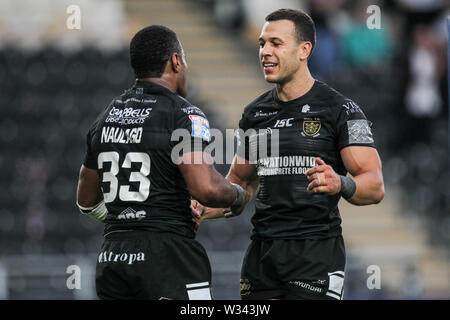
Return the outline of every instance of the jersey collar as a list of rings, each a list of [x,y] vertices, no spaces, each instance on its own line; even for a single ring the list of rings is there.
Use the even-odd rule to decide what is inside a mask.
[[[141,91],[141,93],[151,94],[164,93],[175,94],[167,88],[163,86],[150,82],[146,81],[142,81],[136,80],[134,86],[130,89],[137,92]]]
[[[272,97],[275,102],[280,105],[286,106],[293,105],[297,105],[306,101],[314,96],[317,88],[319,85],[319,81],[315,80],[313,85],[309,91],[303,95],[295,99],[287,101],[283,101],[279,99],[277,92],[275,87],[272,91]]]

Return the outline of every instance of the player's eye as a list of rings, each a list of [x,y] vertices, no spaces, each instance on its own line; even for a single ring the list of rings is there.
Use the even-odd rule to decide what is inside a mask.
[[[263,42],[259,42],[259,45],[261,48],[264,47],[265,43]]]

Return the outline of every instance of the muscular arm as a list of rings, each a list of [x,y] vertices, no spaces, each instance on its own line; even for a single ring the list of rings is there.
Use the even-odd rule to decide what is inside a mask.
[[[249,195],[251,200],[255,196],[257,189],[259,185],[259,179],[257,175],[256,168],[256,164],[251,164],[249,161],[242,158],[237,155],[235,155],[234,159],[226,178],[229,181],[240,185],[246,190]]]
[[[350,146],[341,150],[341,157],[346,168],[350,174],[351,174],[356,185],[356,190],[353,196],[350,199],[346,199],[351,203],[357,205],[364,205],[380,203],[384,196],[384,183],[382,173],[382,167],[380,158],[376,149],[370,147],[358,146]]]
[[[99,203],[102,199],[101,180],[99,176],[97,171],[86,167],[82,164],[80,171],[77,192],[77,202],[80,206],[85,207],[92,207]]]
[[[88,216],[103,223],[108,213],[107,209],[103,200],[103,196],[101,188],[101,180],[96,170],[90,169],[82,165],[80,172],[78,187],[77,192],[77,205],[80,211],[80,213]]]
[[[238,184],[246,191],[248,195],[248,199],[246,202],[250,201],[255,195],[259,185],[259,181],[258,177],[256,173],[256,165],[252,164],[248,161],[242,158],[237,155],[235,155],[234,159],[226,178],[230,182]],[[212,219],[224,217],[224,213],[228,210],[225,208],[218,209],[210,208],[205,207],[203,213],[201,220],[208,219]],[[235,215],[240,214],[246,206],[243,206],[239,211],[234,214]]]
[[[181,157],[181,163],[179,164],[179,168],[186,182],[189,191],[191,195],[204,205],[217,208],[227,207],[231,206],[236,199],[237,195],[237,191],[236,188],[223,178],[223,176],[216,171],[213,165],[213,160],[209,154],[198,151],[187,153]]]
[[[384,185],[380,159],[376,149],[371,147],[359,146],[349,146],[341,150],[341,157],[345,167],[352,176],[352,178],[356,185],[356,191],[347,201],[356,205],[366,205],[379,203],[384,198]],[[311,182],[308,186],[308,190],[315,192],[320,192],[332,195],[341,192],[341,183],[340,176],[335,172],[331,166],[327,165],[319,158],[316,159],[318,165],[307,171],[306,175]]]

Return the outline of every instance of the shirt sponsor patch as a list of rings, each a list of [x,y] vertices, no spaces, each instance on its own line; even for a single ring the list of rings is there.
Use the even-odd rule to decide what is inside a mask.
[[[192,124],[192,131],[191,135],[194,137],[197,137],[209,142],[211,137],[209,125],[209,123],[207,119],[203,117],[196,115],[189,115],[189,119],[191,120]]]
[[[143,124],[150,114],[153,108],[123,108],[125,109],[120,108],[112,107],[107,116],[104,123],[118,123],[124,125]],[[130,98],[125,101],[120,100],[116,100],[116,103],[125,103],[134,98]],[[136,100],[141,101],[137,99],[132,100]]]
[[[349,144],[357,144],[355,143],[369,144],[374,142],[370,126],[368,121],[364,119],[358,120],[348,120],[347,123],[349,139]]]
[[[205,117],[205,115],[198,107],[192,106],[188,106],[181,109],[184,113],[185,113],[189,115],[194,114],[201,115],[199,116]]]
[[[308,156],[294,155],[292,156],[271,157],[263,158],[258,160],[257,172],[258,176],[288,175],[305,175],[308,170],[316,165],[315,156]]]
[[[349,115],[353,113],[363,113],[363,112],[359,106],[354,102],[353,101],[349,101],[342,105],[346,110],[347,115]]]

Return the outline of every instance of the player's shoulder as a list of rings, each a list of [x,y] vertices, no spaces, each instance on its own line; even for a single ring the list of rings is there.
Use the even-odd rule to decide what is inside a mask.
[[[256,98],[252,101],[246,106],[245,107],[243,113],[245,115],[249,113],[255,108],[261,108],[273,106],[274,99],[273,98],[273,94],[275,89],[272,89],[265,92]]]
[[[177,95],[176,96],[175,98],[177,102],[174,106],[176,112],[181,116],[188,116],[188,117],[192,115],[196,116],[200,116],[204,118],[206,118],[206,116],[202,109],[196,106],[189,101],[187,99]]]
[[[189,104],[189,102],[185,99],[177,94],[165,89],[166,88],[155,88],[161,90],[157,90],[150,92],[150,94],[156,97],[156,104],[164,107],[163,109],[167,111],[179,110],[183,105]]]
[[[316,90],[316,94],[313,96],[318,100],[322,100],[322,101],[327,103],[327,105],[331,107],[336,106],[343,103],[344,101],[348,99],[347,97],[337,90],[326,83],[318,80],[317,79],[315,84]]]
[[[317,101],[331,108],[336,112],[341,112],[342,108],[346,109],[351,108],[360,108],[354,101],[343,94],[341,92],[322,81],[316,80],[316,93],[314,97]]]

